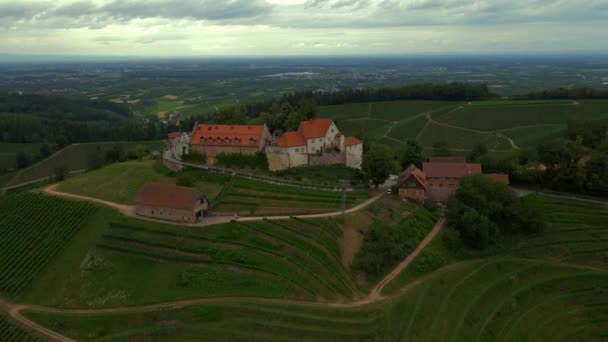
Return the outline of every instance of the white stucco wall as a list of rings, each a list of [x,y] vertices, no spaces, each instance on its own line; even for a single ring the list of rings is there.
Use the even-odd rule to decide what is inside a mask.
[[[352,168],[358,169],[362,169],[363,144],[359,144],[346,147],[346,166]]]

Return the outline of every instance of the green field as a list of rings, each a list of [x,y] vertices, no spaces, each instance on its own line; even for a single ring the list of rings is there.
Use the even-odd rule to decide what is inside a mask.
[[[160,141],[153,141],[151,142],[106,143],[97,143],[75,144],[69,146],[59,151],[48,158],[41,161],[24,170],[19,171],[6,185],[11,186],[47,178],[52,176],[56,168],[61,167],[69,171],[86,170],[89,156],[96,153],[101,154],[103,158],[106,151],[116,144],[122,144],[126,150],[141,144],[149,147],[150,149],[160,151],[164,148],[164,142]]]
[[[27,331],[14,324],[0,312],[0,340],[5,341],[39,342],[45,341],[44,339],[31,334]]]
[[[167,183],[174,183],[175,180],[168,177],[162,174],[155,169],[154,165],[157,161],[128,161],[130,162],[115,163],[93,171],[72,177],[61,183],[59,190],[86,196],[108,200],[114,202],[125,204],[133,204],[136,194],[144,183],[152,181]]]
[[[6,143],[0,143],[0,170],[7,169],[14,169],[16,166],[16,156],[18,152],[23,152],[28,155],[31,160],[39,153],[40,148],[43,144],[32,143],[28,144]]]
[[[485,143],[492,152],[513,152],[522,147],[533,147],[543,142],[550,141],[561,136],[569,121],[574,120],[608,122],[608,100],[583,100],[578,102],[570,100],[494,100],[468,103],[425,101],[398,101],[348,104],[320,107],[321,116],[333,118],[344,133],[350,135],[364,136],[372,140],[397,148],[408,139],[415,139],[426,148],[430,148],[434,143],[445,140],[455,154],[468,151],[478,143]],[[510,144],[506,137],[511,138],[515,145]]]
[[[126,218],[104,208],[94,217],[86,228],[89,232],[76,237],[73,242],[75,250],[66,252],[55,260],[54,270],[42,275],[32,288],[26,300],[47,305],[66,307],[106,307],[205,297],[242,296],[312,300],[350,298],[361,291],[351,272],[342,265],[337,240],[341,230],[333,221],[325,219],[309,220],[263,221],[222,224],[203,228],[191,228]],[[55,289],[52,293],[47,292],[48,287]]]
[[[89,204],[31,193],[25,193],[0,199],[0,210],[3,214],[0,218],[0,233],[3,237],[0,241],[0,294],[7,297],[16,297],[23,293],[40,272],[44,270],[50,259],[67,244],[72,236],[83,227],[94,211],[93,207]]]
[[[222,212],[239,212],[243,215],[250,214],[300,214],[333,211],[340,210],[342,203],[342,196],[341,192],[309,190],[286,186],[269,184],[237,176],[232,178],[224,178],[223,188],[213,204],[211,209]],[[348,193],[345,202],[347,208],[354,206],[369,198],[367,191],[354,191]]]
[[[213,211],[227,213],[231,215],[236,212],[240,215],[269,215],[276,214],[280,215],[302,213],[314,213],[340,210],[342,197],[340,192],[301,189],[282,185],[275,185],[238,176],[233,177],[229,175],[211,171],[189,169],[181,173],[190,174],[194,181],[193,185],[202,191],[209,200]],[[81,174],[70,178],[60,184],[59,190],[71,193],[102,199],[123,204],[132,204],[137,193],[145,182],[154,181],[169,183],[175,183],[180,177],[180,173],[169,177],[164,173],[162,165],[157,165],[155,161],[132,162],[115,163],[94,171]],[[369,198],[367,191],[355,191],[347,193],[346,204],[347,208],[358,204]],[[340,169],[334,171],[340,174]]]
[[[22,295],[23,302],[69,309],[62,313],[29,309],[24,315],[46,327],[77,340],[136,340],[175,341],[198,340],[203,336],[209,341],[293,340],[324,341],[396,341],[429,340],[488,341],[605,340],[608,335],[608,237],[605,230],[608,219],[608,205],[542,195],[537,195],[548,221],[547,231],[533,235],[506,235],[493,250],[482,253],[465,250],[455,241],[452,229],[446,228],[383,293],[387,300],[369,304],[350,304],[366,295],[373,284],[366,283],[345,261],[346,246],[343,242],[349,230],[359,231],[375,221],[393,225],[412,214],[412,208],[386,198],[367,209],[344,218],[241,222],[197,228],[150,222],[124,217],[110,209],[100,208],[72,238],[68,248],[61,248]],[[37,196],[39,201],[23,201],[22,211],[29,211],[35,203],[55,198],[29,193],[5,197],[4,203],[14,203],[17,196]],[[139,309],[132,306],[200,298],[204,300],[152,309]],[[119,308],[114,312],[82,314],[68,311],[73,308]],[[55,211],[56,203],[45,203],[49,211]]]

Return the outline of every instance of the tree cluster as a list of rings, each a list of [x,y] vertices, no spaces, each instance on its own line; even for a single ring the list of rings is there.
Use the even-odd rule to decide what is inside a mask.
[[[164,138],[167,132],[167,127],[154,116],[142,117],[133,117],[127,105],[103,101],[91,101],[84,99],[71,99],[54,96],[24,95],[0,95],[0,142],[25,143],[38,143],[45,142],[62,147],[75,143],[101,141],[129,141],[152,140]]]
[[[539,232],[544,229],[545,222],[541,208],[535,197],[519,199],[509,187],[501,183],[495,182],[481,175],[465,177],[462,181],[460,187],[455,194],[448,200],[446,217],[449,225],[458,231],[465,244],[476,249],[484,249],[496,242],[502,233]]]
[[[536,100],[551,99],[574,99],[572,100],[581,99],[608,99],[608,90],[604,90],[591,88],[587,87],[580,87],[576,88],[560,88],[538,92],[532,92],[522,96],[518,96],[517,98],[522,99]]]

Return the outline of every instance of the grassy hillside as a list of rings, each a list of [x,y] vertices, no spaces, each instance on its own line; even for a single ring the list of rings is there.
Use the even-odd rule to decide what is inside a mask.
[[[83,170],[87,168],[88,156],[95,153],[104,155],[106,151],[116,144],[122,144],[127,150],[141,144],[148,146],[151,150],[161,150],[164,146],[164,142],[160,141],[155,141],[151,142],[139,142],[117,143],[97,143],[77,144],[71,145],[63,149],[44,160],[26,169],[19,171],[13,179],[5,185],[9,186],[16,185],[52,176],[56,168],[62,167],[69,171]]]
[[[535,237],[518,237],[516,241],[505,241],[500,254],[453,263],[429,274],[428,263],[439,256],[436,246],[429,249],[426,256],[416,259],[410,270],[420,270],[419,275],[412,274],[392,292],[396,297],[380,304],[349,307],[336,307],[245,299],[220,300],[151,312],[128,312],[98,315],[54,314],[30,311],[27,316],[66,335],[80,340],[115,339],[142,337],[158,340],[187,340],[204,334],[209,341],[236,340],[291,340],[293,336],[312,341],[359,340],[409,341],[414,340],[501,340],[505,341],[538,340],[602,340],[607,336],[606,323],[608,319],[608,270],[605,258],[606,241],[601,237],[602,227],[608,214],[604,206],[579,201],[542,197],[544,208],[550,216],[550,230]],[[235,243],[234,237],[241,236],[249,244],[266,244],[275,239],[307,252],[298,262],[309,267],[312,272],[307,274],[301,267],[291,267],[291,272],[283,273],[283,260],[272,268],[277,273],[310,280],[298,282],[303,286],[309,286],[316,296],[351,295],[357,290],[349,276],[330,255],[338,248],[330,237],[337,232],[329,222],[304,222],[291,220],[278,224],[268,222],[252,225],[233,224],[206,232],[187,232],[198,236],[225,243]],[[109,232],[128,231],[117,237],[105,236],[101,244],[130,246],[114,253],[127,253],[135,259],[142,258],[138,253],[159,253],[159,243],[170,242],[170,238],[155,239],[154,234],[161,234],[162,228],[139,225],[139,228],[114,226]],[[171,248],[172,253],[183,251],[194,252],[194,242],[182,243]],[[322,229],[306,233],[309,248],[302,245],[303,235],[296,239],[296,232],[302,233],[306,225]],[[449,239],[444,237],[435,242],[443,248]],[[183,255],[174,255],[169,263],[175,265]],[[316,252],[312,246],[322,246],[327,254]],[[303,299],[310,297],[306,290],[299,289]],[[313,274],[318,275],[324,282],[313,281]],[[590,251],[581,256],[576,253],[582,249]],[[585,236],[597,235],[584,243]],[[561,254],[552,253],[558,245]]]
[[[462,154],[469,150],[477,143],[485,143],[493,153],[513,152],[522,147],[533,146],[559,137],[570,120],[608,122],[608,100],[584,100],[580,101],[562,100],[495,100],[466,103],[425,101],[404,101],[361,103],[320,107],[321,115],[336,120],[340,129],[347,134],[363,136],[390,146],[397,148],[408,139],[415,139],[429,150],[435,142],[447,141],[454,154]],[[508,138],[514,140],[512,145]]]
[[[27,144],[5,143],[0,143],[0,170],[7,169],[12,169],[16,168],[16,156],[18,152],[23,152],[28,155],[31,160],[39,153],[40,148],[43,144],[31,143]]]
[[[238,296],[301,299],[310,300],[350,298],[361,292],[353,276],[341,261],[338,239],[341,229],[332,220],[291,220],[272,222],[268,221],[233,223],[211,226],[204,229],[183,227],[126,218],[104,208],[85,229],[87,233],[76,237],[73,250],[61,255],[56,263],[57,270],[42,275],[27,297],[27,301],[67,307],[102,307],[139,304],[192,298]],[[57,290],[51,293],[46,290],[50,286]]]
[[[230,175],[209,171],[190,169],[169,177],[162,169],[162,165],[157,165],[151,161],[140,162],[134,161],[108,165],[104,168],[72,177],[61,184],[59,189],[63,191],[111,201],[126,204],[133,204],[134,197],[144,183],[150,181],[158,181],[168,183],[174,183],[184,176],[191,178],[194,186],[200,189],[209,199],[213,211],[231,214],[237,212],[241,215],[261,214],[285,214],[308,213],[334,211],[340,209],[342,196],[340,192],[333,192],[309,190],[280,185],[274,185],[238,176],[233,177]],[[370,197],[365,191],[349,192],[346,201],[347,207],[355,206]]]
[[[0,233],[2,237],[0,241],[0,295],[8,297],[16,297],[23,293],[40,272],[44,270],[52,257],[70,242],[71,237],[84,226],[95,210],[90,204],[31,193],[25,193],[0,199]]]
[[[34,335],[11,322],[11,321],[0,312],[0,340],[5,341],[35,342],[41,342],[46,340]]]
[[[155,181],[167,183],[174,183],[174,179],[169,178],[156,170],[154,166],[155,161],[128,161],[130,162],[115,163],[94,171],[72,177],[68,179],[60,185],[59,190],[71,193],[103,199],[124,204],[132,204],[137,193],[143,184],[150,181]]]

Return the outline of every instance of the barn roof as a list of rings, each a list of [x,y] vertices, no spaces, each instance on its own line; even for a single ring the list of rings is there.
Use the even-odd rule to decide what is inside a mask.
[[[482,174],[481,165],[477,163],[453,162],[437,162],[433,161],[423,163],[423,170],[427,178],[437,178],[441,177],[448,178],[462,178],[469,175]]]
[[[193,131],[190,144],[195,145],[224,146],[258,146],[263,137],[263,135],[266,125],[226,125],[204,124],[198,124]]]
[[[364,142],[355,137],[350,136],[345,138],[345,145],[347,146],[351,146],[361,144]]]
[[[303,135],[299,132],[286,132],[277,140],[276,145],[280,147],[286,147],[305,146],[306,144],[306,140]]]
[[[135,203],[138,205],[176,209],[182,209],[189,210],[194,209],[196,202],[204,197],[198,189],[190,187],[177,186],[172,184],[153,182],[148,182],[143,185],[136,196]]]
[[[299,127],[300,127],[299,131],[303,134],[306,139],[325,137],[328,130],[333,123],[333,120],[324,118],[317,118],[307,121],[302,121]]]
[[[418,168],[413,164],[412,163],[409,167],[398,176],[398,184],[399,186],[409,178],[412,176],[425,188],[427,188],[426,180],[426,176],[424,172]]]

